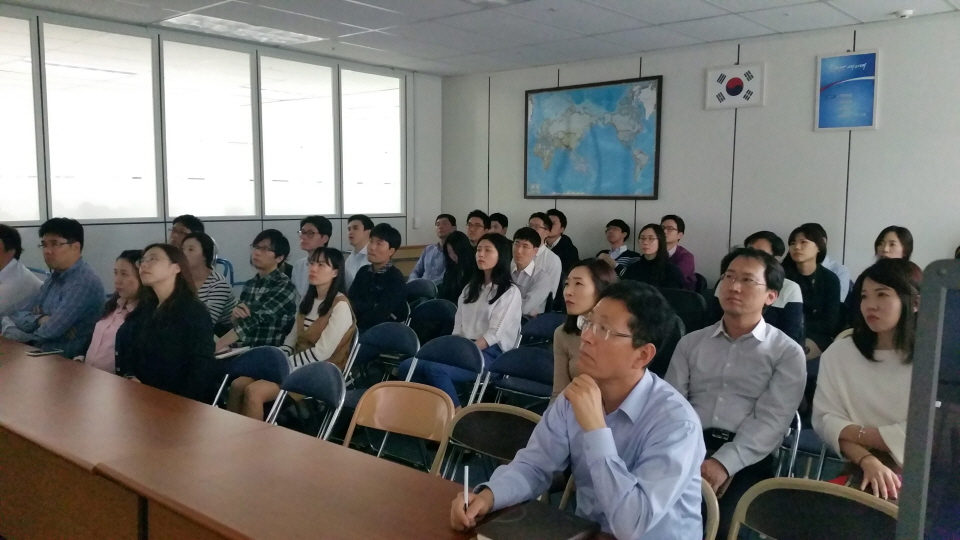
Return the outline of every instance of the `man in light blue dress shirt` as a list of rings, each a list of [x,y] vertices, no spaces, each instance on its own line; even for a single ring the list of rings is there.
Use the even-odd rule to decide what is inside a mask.
[[[416,265],[409,276],[408,281],[419,279],[428,279],[439,285],[442,280],[445,269],[445,260],[443,250],[444,243],[448,235],[456,230],[456,218],[449,214],[440,214],[435,220],[436,233],[439,240],[437,244],[430,245],[425,248]]]
[[[623,281],[604,290],[596,307],[579,321],[581,336],[580,376],[576,377],[545,413],[526,446],[510,464],[499,467],[488,482],[478,485],[465,511],[462,493],[452,502],[451,525],[460,531],[472,527],[488,512],[531,500],[548,490],[554,474],[570,465],[577,488],[577,515],[598,522],[603,530],[621,540],[702,539],[700,464],[706,454],[698,415],[682,396],[646,368],[673,324],[674,313],[661,295],[648,285]]]

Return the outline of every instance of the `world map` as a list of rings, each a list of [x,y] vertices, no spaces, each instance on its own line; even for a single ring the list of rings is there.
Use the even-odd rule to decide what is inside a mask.
[[[526,196],[531,197],[621,197],[656,198],[656,164],[660,77],[595,86],[527,92],[526,166]]]

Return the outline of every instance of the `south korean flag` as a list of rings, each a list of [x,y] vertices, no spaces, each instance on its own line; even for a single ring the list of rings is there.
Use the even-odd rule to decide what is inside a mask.
[[[707,72],[705,109],[720,109],[763,105],[764,65],[760,64],[738,65],[709,69]]]

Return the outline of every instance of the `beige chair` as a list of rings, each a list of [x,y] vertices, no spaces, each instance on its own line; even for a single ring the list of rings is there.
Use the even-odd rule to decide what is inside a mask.
[[[431,474],[440,474],[441,467],[450,445],[454,447],[442,476],[446,477],[449,469],[456,471],[460,458],[454,460],[455,450],[459,450],[462,459],[462,451],[469,450],[475,453],[489,456],[501,464],[512,461],[517,452],[525,447],[534,428],[540,420],[541,416],[528,410],[513,406],[500,404],[477,403],[461,409],[448,424],[430,471]]]
[[[715,540],[719,527],[719,506],[717,497],[711,486],[705,479],[701,478],[701,489],[703,501],[706,511],[704,518],[704,540]]]
[[[766,536],[782,540],[806,540],[828,538],[832,540],[893,540],[896,536],[898,508],[894,504],[862,491],[821,481],[793,478],[775,478],[760,482],[746,492],[737,505],[727,540],[737,540],[741,525],[748,527]]]
[[[400,381],[389,381],[377,384],[366,391],[359,402],[350,423],[343,445],[349,447],[356,427],[361,426],[438,442],[443,442],[449,424],[455,413],[455,408],[449,396],[439,389],[422,384]],[[378,456],[382,455],[382,444]]]

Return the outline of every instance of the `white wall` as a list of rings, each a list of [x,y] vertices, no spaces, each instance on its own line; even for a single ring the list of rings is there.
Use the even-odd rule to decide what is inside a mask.
[[[845,261],[854,277],[873,260],[873,239],[882,228],[895,223],[912,229],[916,245],[914,260],[923,267],[934,259],[951,257],[960,239],[960,213],[953,208],[960,199],[960,151],[960,104],[955,90],[960,84],[960,67],[954,52],[960,49],[960,16],[945,15],[683,48],[615,59],[443,79],[443,209],[463,220],[472,208],[507,214],[513,231],[534,211],[557,207],[565,212],[570,223],[567,233],[585,256],[604,248],[603,224],[617,216],[636,226],[658,221],[662,214],[677,213],[685,219],[688,231],[682,243],[697,256],[697,269],[711,281],[719,276],[719,261],[729,248],[759,229],[771,229],[785,238],[800,223],[817,220],[829,231],[829,254]],[[638,76],[664,75],[661,127],[660,195],[657,201],[544,200],[523,198],[523,118],[525,90],[630,78]],[[815,133],[813,126],[817,55],[852,51],[856,39],[856,50],[880,49],[879,130]],[[717,111],[703,110],[705,69],[734,63],[766,62],[766,99],[764,107]]]
[[[400,231],[404,244],[427,244],[435,241],[434,219],[440,212],[440,171],[441,167],[440,128],[442,85],[439,77],[418,74],[408,77],[407,102],[407,216],[374,219],[375,223],[389,223]],[[85,233],[84,259],[93,265],[108,291],[113,290],[112,268],[115,260],[123,250],[143,248],[150,243],[164,241],[171,223],[152,223],[92,224],[84,225]],[[275,228],[281,231],[291,243],[291,260],[302,258],[305,254],[299,249],[297,233],[299,226],[299,220],[250,219],[241,221],[205,221],[206,230],[217,242],[220,256],[232,262],[235,272],[235,282],[253,278],[254,272],[249,263],[249,246],[256,235],[264,229]],[[37,248],[39,227],[19,227],[25,249],[22,260],[28,267],[44,269],[42,254]],[[330,246],[349,250],[345,219],[332,219],[334,231]],[[414,217],[420,226],[414,227]]]

